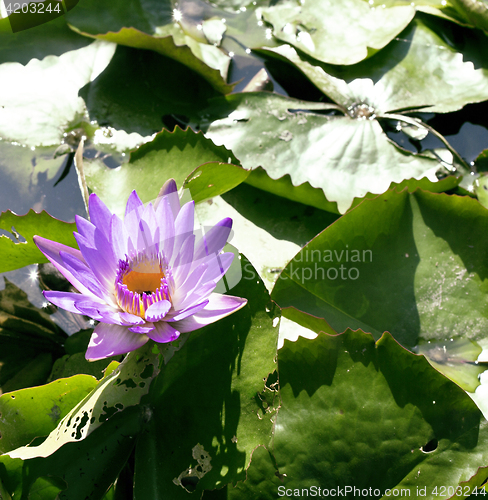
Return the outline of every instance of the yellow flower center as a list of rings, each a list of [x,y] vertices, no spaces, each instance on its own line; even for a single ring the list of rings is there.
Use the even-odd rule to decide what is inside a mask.
[[[168,281],[163,270],[164,264],[159,256],[153,256],[139,255],[129,260],[119,261],[119,267],[115,283],[117,301],[120,307],[127,312],[145,318],[145,313],[149,306],[157,302],[164,300],[171,300],[169,292]]]

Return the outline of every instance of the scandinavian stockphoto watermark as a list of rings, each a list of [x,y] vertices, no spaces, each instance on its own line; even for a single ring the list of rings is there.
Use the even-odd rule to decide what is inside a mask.
[[[350,249],[348,244],[343,250],[335,250],[305,249],[298,253],[287,266],[285,272],[282,272],[281,279],[285,280],[290,279],[303,284],[308,281],[313,281],[328,280],[332,281],[357,280],[360,275],[360,268],[362,263],[373,263],[373,254],[371,249],[364,250]],[[244,279],[254,279],[255,275],[251,265],[248,269],[245,265],[244,268]]]

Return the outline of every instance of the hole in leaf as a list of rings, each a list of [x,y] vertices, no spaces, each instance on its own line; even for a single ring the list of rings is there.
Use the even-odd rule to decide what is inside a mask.
[[[428,453],[432,452],[436,450],[438,446],[438,442],[436,438],[434,438],[427,443],[427,444],[420,448],[422,452],[427,453]]]

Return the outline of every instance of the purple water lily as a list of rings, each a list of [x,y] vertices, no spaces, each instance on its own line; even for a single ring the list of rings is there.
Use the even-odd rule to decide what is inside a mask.
[[[127,201],[124,221],[113,214],[94,193],[89,198],[90,222],[78,216],[76,220],[78,231],[75,235],[80,251],[38,236],[33,237],[37,246],[51,262],[72,284],[80,293],[50,291],[44,292],[45,297],[54,304],[71,312],[88,316],[100,322],[94,329],[86,354],[86,359],[95,360],[129,352],[142,346],[150,339],[160,343],[174,341],[182,332],[190,332],[227,316],[245,305],[247,299],[213,293],[218,282],[229,268],[233,258],[233,253],[221,253],[230,233],[232,220],[228,218],[222,220],[198,240],[194,232],[194,202],[188,202],[181,208],[175,181],[170,179],[163,187],[154,205],[150,203],[145,207],[134,190]]]

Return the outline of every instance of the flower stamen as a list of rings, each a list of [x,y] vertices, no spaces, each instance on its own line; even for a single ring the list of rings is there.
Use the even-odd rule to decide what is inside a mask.
[[[127,312],[141,317],[145,320],[145,313],[149,306],[155,303],[165,300],[171,300],[170,297],[167,276],[166,278],[164,261],[160,255],[150,255],[140,254],[130,259],[119,260],[118,270],[115,285],[117,301],[120,307]]]

